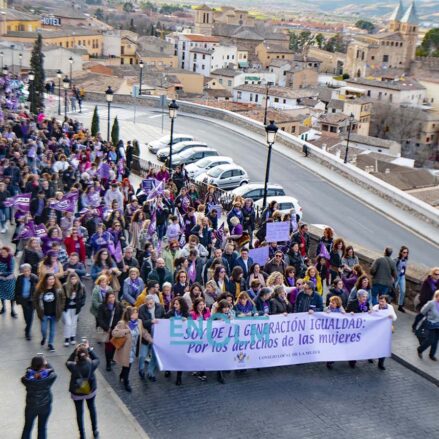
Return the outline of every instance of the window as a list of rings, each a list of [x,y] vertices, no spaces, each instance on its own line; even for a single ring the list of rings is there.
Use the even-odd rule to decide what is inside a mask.
[[[195,52],[194,57],[194,61],[198,60],[197,59],[197,55]]]
[[[232,175],[232,170],[230,170],[225,172],[221,175],[221,179],[223,179],[230,178]]]
[[[283,104],[286,104],[286,99],[283,99]]]
[[[259,99],[259,95],[257,93],[255,96],[255,102],[258,102]]]
[[[375,56],[371,56],[371,60],[374,60],[375,58]]]
[[[227,83],[228,86],[232,86],[232,80],[228,80]]]
[[[362,60],[366,59],[365,58],[365,53],[363,50],[361,57]]]
[[[218,83],[222,85],[223,84],[223,80],[221,77],[218,82],[220,82]]]
[[[292,126],[291,129],[291,133],[295,133],[296,131],[296,126]]]
[[[239,91],[237,93],[237,98],[239,101],[242,97],[242,93],[243,92]]]
[[[124,58],[121,58],[121,65],[125,64],[124,63]]]
[[[387,63],[388,61],[389,63],[389,55],[383,55],[383,62]]]
[[[203,54],[202,59],[205,60],[206,58],[205,54]]]
[[[369,89],[367,92],[367,96],[370,97],[371,96],[371,92]]]
[[[254,94],[250,93],[250,99],[249,97],[251,103],[253,100],[253,95]]]
[[[382,92],[379,92],[378,95],[378,100],[381,100],[382,96]]]
[[[205,65],[203,63],[202,65],[202,70],[206,69],[205,68]]]
[[[279,98],[275,97],[274,100],[275,103],[279,103]]]
[[[130,65],[133,65],[133,58],[130,58],[129,62],[130,60]]]

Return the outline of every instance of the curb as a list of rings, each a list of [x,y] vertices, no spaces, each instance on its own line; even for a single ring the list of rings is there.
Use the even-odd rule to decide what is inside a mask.
[[[392,353],[392,354],[391,358],[403,366],[420,376],[437,386],[439,387],[439,379],[438,379],[427,373],[422,370],[413,364],[403,359],[403,358],[396,354]]]

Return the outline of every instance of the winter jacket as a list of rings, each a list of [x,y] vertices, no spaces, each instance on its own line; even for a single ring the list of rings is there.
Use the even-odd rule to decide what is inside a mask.
[[[97,316],[97,321],[98,327],[102,328],[106,332],[113,330],[122,317],[124,309],[121,304],[117,302],[114,307],[114,312],[113,321],[111,322],[112,310],[109,309],[107,305],[103,303],[99,306]],[[110,328],[110,321],[112,326]]]
[[[66,363],[66,367],[68,368],[71,373],[69,388],[69,391],[72,395],[83,396],[83,394],[77,392],[77,381],[81,379],[88,379],[90,386],[90,393],[96,392],[97,388],[97,381],[95,376],[95,372],[99,365],[99,359],[95,354],[93,349],[89,349],[89,359],[82,361],[75,361],[76,351],[72,352]]]
[[[282,300],[277,297],[270,299],[270,315],[281,314],[286,313],[290,313],[292,312],[292,308],[290,303]]]
[[[163,306],[155,303],[155,313],[154,311],[155,316],[153,317],[146,304],[140,306],[138,313],[139,318],[142,322],[144,328],[151,334],[153,334],[153,327],[152,320],[157,319],[161,319],[165,317],[165,312]],[[142,344],[146,344],[146,340],[142,340]]]
[[[45,289],[40,293],[35,292],[33,298],[34,307],[37,313],[38,319],[42,320],[44,316],[44,312],[43,295],[48,290]],[[56,303],[55,320],[58,321],[61,317],[64,310],[64,294],[62,289],[53,289],[56,296]]]
[[[297,296],[295,304],[295,313],[306,312],[310,310],[317,312],[323,311],[323,304],[322,297],[318,293],[314,292],[310,295],[304,292],[300,292]]]
[[[28,299],[24,299],[22,295],[23,289],[24,277],[26,277],[22,274],[21,274],[17,277],[15,285],[15,299],[17,303],[17,304],[22,305],[26,304],[26,300],[28,302],[32,302],[33,300],[33,296],[35,291],[36,283],[37,285],[39,279],[36,275],[31,273],[30,276],[30,294]]]
[[[33,409],[45,407],[50,405],[52,401],[51,387],[56,380],[57,376],[53,369],[49,366],[46,368],[39,372],[39,377],[32,369],[28,368],[25,374],[21,379],[22,384],[26,387],[26,406]]]
[[[396,269],[396,265],[393,259],[387,256],[384,256],[379,258],[374,261],[370,270],[371,276],[372,274],[373,283],[390,287],[392,286],[397,273]]]

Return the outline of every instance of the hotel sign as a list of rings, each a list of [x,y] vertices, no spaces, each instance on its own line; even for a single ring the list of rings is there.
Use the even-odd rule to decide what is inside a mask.
[[[50,16],[42,16],[41,19],[42,24],[48,26],[61,26],[61,19],[56,17]]]

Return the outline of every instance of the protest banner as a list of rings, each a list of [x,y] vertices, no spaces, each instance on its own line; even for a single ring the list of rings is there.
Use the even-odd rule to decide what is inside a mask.
[[[252,258],[254,263],[257,263],[264,266],[269,258],[269,247],[267,246],[263,246],[265,247],[260,247],[252,249],[249,250],[249,257],[251,257]]]
[[[391,351],[392,321],[387,311],[379,311],[371,314],[307,313],[240,318],[229,320],[222,314],[206,321],[183,320],[176,318],[161,320],[154,327],[154,348],[160,369],[170,371],[192,371],[196,370],[211,371],[271,367],[313,362],[364,360],[374,358],[390,357]]]
[[[57,201],[53,201],[50,203],[50,207],[56,210],[66,212],[73,212],[75,211],[77,202],[79,197],[79,193],[77,192],[69,192],[62,197],[61,200]]]
[[[142,185],[142,189],[145,194],[149,194],[150,191],[156,186],[157,180],[153,178],[148,178],[143,180],[142,179],[141,187]]]
[[[290,230],[290,223],[287,221],[283,222],[271,222],[273,223],[268,222],[266,225],[266,242],[280,242],[289,240]]]
[[[223,210],[221,205],[211,205],[209,206],[208,207],[208,212],[212,212],[210,211],[215,210],[217,211],[217,218],[221,218],[222,214],[222,210]]]
[[[35,236],[41,239],[42,238],[46,236],[47,236],[47,231],[45,226],[43,225],[45,224],[41,224],[36,226],[35,226],[34,230],[35,232]]]

